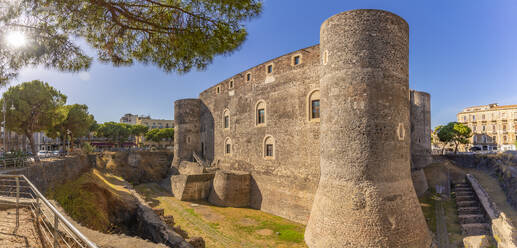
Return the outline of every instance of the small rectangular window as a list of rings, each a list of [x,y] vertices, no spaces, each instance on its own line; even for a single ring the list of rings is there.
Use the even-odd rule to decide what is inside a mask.
[[[266,156],[269,157],[273,157],[273,144],[266,144]]]
[[[267,68],[267,73],[269,74],[273,72],[273,65],[268,65]]]
[[[224,128],[229,128],[229,116],[225,116],[224,119]]]
[[[234,87],[234,82],[232,79],[229,83],[229,87],[230,89]]]
[[[258,109],[257,114],[257,124],[261,124],[265,123],[265,110],[263,109]]]
[[[226,144],[226,154],[230,154],[231,148],[231,144]]]
[[[312,118],[314,119],[316,118],[320,118],[320,100],[313,100],[311,104],[312,106]]]
[[[251,73],[247,73],[246,78],[247,81],[249,82],[251,79]]]
[[[293,64],[296,65],[300,64],[300,56],[298,55],[299,56],[295,56],[293,59]]]
[[[220,92],[220,88],[221,87],[217,86],[216,91],[217,94],[221,93]]]

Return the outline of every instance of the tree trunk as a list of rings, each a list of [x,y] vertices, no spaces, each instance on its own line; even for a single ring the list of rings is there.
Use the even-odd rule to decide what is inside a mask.
[[[75,146],[74,141],[72,134],[70,134],[70,144],[69,142],[70,146],[70,151],[73,152],[74,148],[74,144]]]
[[[455,152],[454,152],[456,156],[458,149],[458,147],[459,143],[455,142]]]
[[[34,156],[34,160],[36,163],[40,163],[40,158],[39,160],[38,152],[34,139],[33,135],[29,134],[26,133],[26,136],[29,140],[30,145],[32,152]]]

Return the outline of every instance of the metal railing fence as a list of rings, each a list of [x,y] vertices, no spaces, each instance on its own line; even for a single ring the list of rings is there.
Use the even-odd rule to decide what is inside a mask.
[[[31,163],[34,162],[34,158],[30,156],[17,156],[19,157],[14,157],[0,158],[0,169],[11,168],[18,168],[27,166]]]
[[[97,248],[97,246],[92,242],[70,223],[38,190],[24,175],[8,175],[0,174],[0,204],[16,208],[16,228],[18,228],[20,223],[20,208],[29,208],[34,218],[37,230],[41,235],[40,240],[45,243],[44,247],[78,247]]]

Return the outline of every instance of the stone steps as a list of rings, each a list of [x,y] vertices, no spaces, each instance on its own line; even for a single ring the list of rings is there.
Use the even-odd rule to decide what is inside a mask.
[[[469,224],[482,223],[486,223],[485,216],[481,214],[464,214],[462,215],[458,215],[460,225],[461,224]]]
[[[456,195],[458,197],[473,197],[474,195],[474,193],[472,192],[457,192]]]
[[[486,235],[490,235],[490,225],[486,223],[473,223],[469,224],[461,224],[462,230],[462,234],[465,236],[469,236]]]
[[[486,218],[483,213],[481,206],[470,184],[456,184],[454,188],[456,195],[456,203],[459,221],[462,229],[462,234],[465,236],[490,235],[491,231],[490,226],[487,222]]]
[[[479,207],[461,207],[459,208],[458,209],[458,215],[467,214],[481,214],[481,211]]]
[[[476,201],[458,201],[457,203],[457,207],[459,208],[468,207],[479,207],[479,203]]]
[[[477,199],[473,196],[475,195],[471,195],[469,196],[456,196],[456,200],[457,202],[464,201],[474,201]]]

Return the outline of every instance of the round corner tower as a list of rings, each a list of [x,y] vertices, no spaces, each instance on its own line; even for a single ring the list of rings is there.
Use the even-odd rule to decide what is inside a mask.
[[[182,99],[174,102],[174,118],[175,124],[174,126],[175,130],[174,139],[174,153],[173,166],[177,166],[182,160],[193,161],[193,152],[200,154],[201,149],[200,132],[201,100],[197,99]]]
[[[432,159],[431,154],[431,134],[430,95],[429,93],[411,90],[410,95],[411,115],[411,150],[412,168],[421,169],[430,164]]]
[[[407,23],[400,17],[388,12],[379,10],[354,10],[335,15],[321,25],[320,44],[322,63],[320,83],[321,97],[320,147],[321,151],[320,162],[321,174],[305,236],[306,242],[310,248],[320,247],[414,247],[423,248],[431,246],[431,237],[411,181],[410,160],[410,123],[408,67],[409,43],[409,28]]]
[[[423,169],[432,162],[431,135],[430,95],[429,93],[412,90],[410,92],[410,113],[411,135],[411,170],[414,188],[418,196],[422,196],[429,188],[424,170]]]

